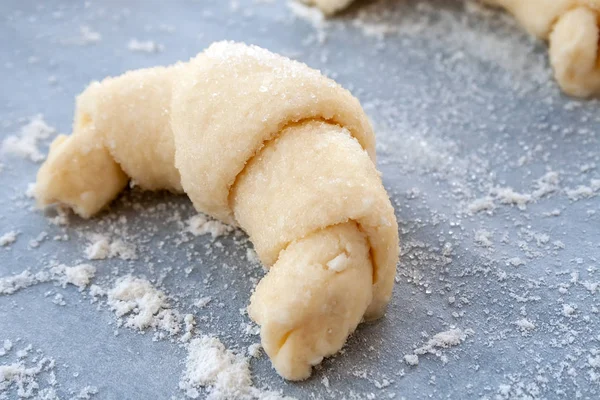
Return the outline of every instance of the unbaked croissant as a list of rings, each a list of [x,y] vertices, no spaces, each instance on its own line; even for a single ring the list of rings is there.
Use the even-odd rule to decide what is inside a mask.
[[[555,78],[565,93],[573,96],[584,97],[600,94],[600,55],[599,48],[600,0],[484,0],[488,3],[502,6],[512,13],[523,26],[532,34],[549,42],[550,61],[554,71]]]
[[[375,165],[374,133],[358,101],[346,89],[304,65],[253,46],[220,41],[187,63],[128,72],[119,77],[93,83],[78,97],[72,136],[58,136],[37,175],[36,196],[41,206],[57,203],[66,204],[83,217],[91,217],[113,200],[130,179],[145,190],[164,189],[187,193],[197,210],[246,230],[263,264],[271,268],[251,297],[249,316],[261,326],[261,343],[281,376],[295,381],[309,377],[312,366],[339,350],[362,319],[380,318],[391,295],[399,249],[396,217]]]
[[[600,27],[600,0],[481,0],[485,3],[502,7],[506,9],[515,16],[522,25],[532,34],[549,42],[550,61],[554,71],[555,78],[564,92],[570,95],[580,97],[586,97],[600,94]],[[326,14],[332,14],[348,6],[354,0],[306,0],[307,3],[312,4],[319,8]]]

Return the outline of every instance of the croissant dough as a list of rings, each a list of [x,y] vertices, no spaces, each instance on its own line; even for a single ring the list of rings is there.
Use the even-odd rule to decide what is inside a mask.
[[[261,341],[279,374],[290,380],[306,379],[322,358],[337,352],[362,320],[380,317],[391,296],[399,250],[397,221],[375,165],[374,133],[358,101],[346,90],[305,65],[253,46],[219,41],[187,63],[134,71],[90,85],[78,98],[72,136],[60,136],[53,142],[47,159],[37,174],[36,197],[41,207],[56,203],[66,204],[83,217],[93,216],[117,196],[130,179],[145,190],[165,189],[188,194],[196,209],[223,221],[241,226],[248,234],[263,264],[271,268],[250,299],[249,316],[261,326]]]
[[[484,0],[488,3],[501,6],[510,11],[530,33],[542,39],[549,41],[549,54],[555,77],[564,92],[572,96],[585,97],[600,94],[600,54],[599,50],[600,0]]]
[[[527,31],[541,39],[549,41],[549,52],[555,78],[564,92],[570,95],[578,97],[587,97],[600,94],[600,52],[599,48],[600,0],[481,0],[485,3],[502,7],[512,13]],[[353,0],[308,0],[307,2],[318,7],[326,14],[332,14],[348,6]]]

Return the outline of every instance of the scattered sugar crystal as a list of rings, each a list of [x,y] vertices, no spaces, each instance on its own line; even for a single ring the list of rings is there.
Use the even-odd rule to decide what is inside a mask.
[[[205,214],[199,214],[189,219],[187,223],[186,231],[189,232],[195,236],[199,236],[204,235],[210,233],[213,239],[227,234],[233,230],[231,226],[224,224],[220,221],[209,219]]]
[[[37,163],[43,161],[45,157],[38,147],[41,140],[46,139],[57,131],[46,123],[41,115],[37,115],[32,117],[29,123],[22,127],[18,135],[10,135],[4,139],[0,148],[0,153],[14,155]]]
[[[8,246],[14,243],[17,239],[18,233],[15,231],[10,231],[0,236],[0,246]]]
[[[164,50],[164,46],[156,43],[156,42],[149,40],[144,41],[133,38],[128,42],[127,48],[133,52],[156,53],[160,52]]]
[[[414,366],[418,365],[419,361],[419,359],[418,355],[414,354],[408,354],[404,356],[404,361],[409,365]]]

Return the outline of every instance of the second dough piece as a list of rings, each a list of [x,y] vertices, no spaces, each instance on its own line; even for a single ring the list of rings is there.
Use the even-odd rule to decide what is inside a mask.
[[[479,0],[489,5],[502,7],[512,14],[528,32],[549,43],[549,55],[555,78],[562,90],[569,95],[577,97],[588,97],[600,94],[600,0]],[[330,15],[347,7],[353,0],[305,0],[306,3],[315,5],[325,14]]]

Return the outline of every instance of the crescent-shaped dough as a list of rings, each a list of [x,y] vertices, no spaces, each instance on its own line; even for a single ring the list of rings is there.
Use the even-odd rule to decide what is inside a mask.
[[[391,296],[398,256],[398,229],[394,212],[375,166],[375,138],[369,121],[357,100],[346,90],[307,66],[253,46],[220,41],[187,63],[129,72],[121,76],[93,83],[78,97],[73,135],[57,137],[37,175],[36,196],[41,207],[55,203],[68,204],[83,218],[94,215],[116,197],[130,179],[146,190],[164,189],[187,193],[196,209],[228,223],[236,224],[247,232],[263,264],[271,268],[250,299],[249,314],[261,327],[262,344],[278,372],[289,380],[305,379],[322,358],[337,352],[362,320],[381,317]]]

